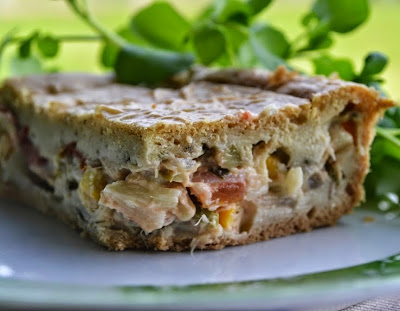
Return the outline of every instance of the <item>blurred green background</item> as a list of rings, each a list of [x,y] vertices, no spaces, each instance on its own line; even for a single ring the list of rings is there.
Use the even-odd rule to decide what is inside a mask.
[[[400,100],[400,76],[400,0],[376,0],[371,2],[372,12],[368,22],[349,34],[335,36],[336,42],[332,51],[335,56],[348,57],[354,60],[358,71],[365,56],[369,51],[378,50],[387,54],[390,60],[389,65],[383,76],[387,80],[383,88],[395,99]],[[63,1],[39,0],[0,0],[0,37],[15,26],[23,35],[37,29],[56,35],[92,34],[91,30],[71,13]],[[272,24],[281,29],[288,35],[289,39],[294,39],[301,31],[300,20],[312,3],[312,0],[275,0],[272,4],[260,18],[268,20]],[[99,64],[99,45],[95,42],[84,43],[63,43],[60,55],[54,60],[52,66],[69,71],[94,71],[98,72],[104,70]],[[152,1],[143,0],[92,0],[90,4],[97,17],[107,26],[113,29],[126,22],[129,17],[135,13],[137,9]],[[210,1],[204,0],[170,0],[180,11],[189,18],[194,16]],[[0,78],[9,75],[6,64],[12,52],[10,48],[1,63],[0,72]],[[302,68],[307,68],[310,64],[300,61],[297,65]]]

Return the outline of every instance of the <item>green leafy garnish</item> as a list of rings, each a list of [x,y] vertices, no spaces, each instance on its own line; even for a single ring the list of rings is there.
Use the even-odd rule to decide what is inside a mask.
[[[212,20],[218,23],[235,22],[242,24],[247,24],[250,17],[252,13],[252,10],[249,5],[240,0],[217,0],[219,1],[214,1],[214,5],[213,10],[211,16]]]
[[[156,2],[142,10],[133,17],[130,24],[132,32],[137,34],[145,40],[156,47],[181,51],[184,47],[190,29],[190,25],[186,19],[179,14],[168,2]]]
[[[94,18],[87,6],[86,1],[70,0],[66,0],[69,5],[76,14],[81,18],[109,44],[113,46],[118,51],[113,65],[117,80],[122,83],[138,84],[139,83],[154,84],[162,81],[176,73],[188,68],[193,63],[194,59],[189,53],[181,53],[147,48],[131,43],[116,33],[105,28]],[[140,26],[146,20],[146,11],[144,18],[139,16]],[[153,40],[155,35],[153,31]],[[159,13],[159,10],[154,10]]]
[[[353,30],[360,25],[365,22],[369,15],[369,4],[368,0],[318,0],[313,4],[312,12],[319,21],[323,23],[326,22],[332,31],[340,33],[345,33]]]
[[[36,38],[38,34],[36,32],[26,38],[22,41],[21,42],[19,46],[19,57],[22,58],[26,58],[30,57],[31,53],[31,47],[32,43]]]
[[[347,80],[353,80],[355,77],[354,67],[352,61],[348,59],[344,58],[334,58],[328,55],[322,55],[313,59],[313,63],[315,68],[315,73],[328,76],[336,72],[342,79]]]
[[[283,33],[269,25],[266,24],[262,25],[254,25],[250,31],[250,46],[252,47],[254,54],[257,58],[260,63],[267,68],[272,70],[276,68],[277,66],[285,64],[285,58],[287,58],[290,50],[290,45],[287,40]]]
[[[365,84],[369,86],[372,86],[379,90],[380,90],[380,86],[381,82],[383,82],[381,78],[376,75],[380,74],[384,70],[388,63],[388,59],[386,55],[380,52],[372,52],[367,55],[364,61],[364,66],[361,72],[354,80],[354,81]]]
[[[375,75],[383,71],[383,70],[386,66],[388,61],[386,56],[383,54],[379,52],[373,52],[375,53],[370,53],[366,58],[364,67],[361,73],[362,77]]]
[[[337,72],[343,79],[356,81],[377,87],[382,81],[378,76],[386,64],[386,57],[378,52],[371,53],[367,58],[363,70],[357,75],[351,60],[333,56],[327,53],[327,49],[333,46],[336,34],[350,32],[364,23],[368,18],[370,9],[368,0],[315,0],[309,11],[305,13],[298,26],[303,30],[298,37],[291,42],[286,34],[259,16],[269,7],[273,0],[214,0],[193,20],[188,19],[166,1],[156,1],[134,13],[118,31],[113,31],[103,26],[93,15],[86,0],[64,0],[74,13],[94,31],[96,38],[104,43],[101,54],[100,61],[105,67],[113,69],[119,82],[125,83],[154,85],[181,71],[188,69],[195,63],[213,66],[236,66],[240,67],[255,66],[262,67],[272,70],[281,64],[293,68],[291,64],[294,59],[301,58],[309,61],[314,65],[315,73],[327,75]],[[24,37],[15,38],[3,46],[2,50],[11,43],[18,44],[19,58],[35,57],[41,62],[47,62],[47,59],[56,57],[65,38],[36,30]],[[74,36],[79,40],[85,37]]]
[[[273,0],[247,0],[246,2],[249,8],[252,15],[255,15],[259,13],[265,9],[272,1]]]
[[[45,35],[43,36],[39,36],[37,40],[37,45],[38,49],[43,57],[46,58],[51,58],[55,57],[58,53],[59,49],[59,44],[60,44],[59,40],[49,35]]]
[[[176,73],[188,68],[193,62],[193,58],[191,54],[185,54],[138,47],[134,45],[128,44],[121,47],[120,48],[115,61],[114,68],[118,81],[122,83],[133,84],[137,84],[141,83],[152,84],[165,80]]]
[[[13,29],[9,31],[8,31],[4,37],[0,40],[0,69],[1,67],[1,63],[3,55],[5,49],[13,40],[14,35],[16,31],[17,30]]]
[[[217,25],[211,23],[201,25],[193,30],[193,46],[195,50],[199,60],[201,64],[207,65],[218,59],[218,58],[224,54],[226,47],[226,40],[224,34],[221,30]]]

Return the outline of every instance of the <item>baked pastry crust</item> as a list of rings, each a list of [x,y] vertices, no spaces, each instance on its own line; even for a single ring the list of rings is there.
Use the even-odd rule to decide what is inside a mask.
[[[362,184],[369,167],[369,147],[373,139],[375,123],[385,109],[394,105],[392,101],[380,98],[378,92],[361,85],[332,78],[302,76],[281,67],[274,72],[255,70],[212,70],[199,69],[191,72],[181,86],[152,89],[114,84],[112,76],[99,76],[84,74],[56,74],[7,80],[0,91],[0,108],[2,118],[0,158],[1,194],[8,197],[15,192],[17,198],[42,210],[52,212],[62,219],[87,233],[95,240],[111,249],[150,248],[161,250],[218,249],[228,245],[245,244],[334,224],[341,215],[350,211],[363,197]]]

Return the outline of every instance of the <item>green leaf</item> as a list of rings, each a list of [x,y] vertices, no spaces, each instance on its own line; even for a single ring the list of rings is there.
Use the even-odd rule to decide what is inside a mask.
[[[383,89],[381,85],[383,82],[383,80],[381,79],[366,79],[366,81],[360,83],[363,83],[369,87],[371,87],[378,91],[380,96],[383,98],[387,98],[388,97],[385,90]],[[353,80],[353,81],[357,81],[357,78]]]
[[[386,55],[380,52],[370,52],[365,59],[364,63],[364,67],[360,75],[361,77],[370,76],[377,74],[383,71],[386,66],[388,62],[388,59]]]
[[[102,65],[107,68],[111,68],[114,66],[119,50],[119,48],[114,45],[109,44],[105,44],[102,49],[100,55],[100,60]]]
[[[284,34],[277,29],[269,25],[265,24],[257,24],[252,27],[250,33],[252,42],[258,44],[270,53],[274,55],[278,56],[282,58],[285,58],[289,55],[290,45]]]
[[[205,7],[197,16],[194,20],[197,22],[202,23],[200,22],[205,22],[210,20],[212,15],[214,12],[214,3],[212,3],[212,4]]]
[[[313,11],[309,12],[304,16],[303,17],[301,20],[301,24],[304,26],[309,26],[313,20],[318,19],[317,15],[313,12],[311,12]]]
[[[100,58],[101,62],[103,66],[111,68],[113,67],[119,51],[121,49],[117,46],[109,43],[105,43],[101,51]],[[136,33],[133,32],[131,28],[127,26],[117,31],[117,34],[128,42],[143,46],[148,46],[148,43]]]
[[[225,52],[226,46],[226,40],[224,35],[220,29],[216,25],[208,24],[204,24],[197,27],[193,32],[193,44],[196,54],[199,59],[201,63],[206,65],[211,63],[220,57]]]
[[[338,73],[341,78],[345,80],[349,80],[349,81],[353,80],[355,76],[353,64],[350,60],[342,58],[333,58],[327,55],[323,55],[319,57],[312,60],[315,68],[315,73],[324,75],[328,76],[334,73]]]
[[[393,107],[387,111],[384,120],[393,122],[389,125],[395,128],[383,128],[379,126],[377,128],[377,134],[371,148],[371,168],[365,183],[367,198],[371,200],[378,200],[385,199],[390,192],[400,195],[400,183],[398,183],[398,176],[400,176],[400,129],[397,124],[400,120],[400,107]]]
[[[37,46],[39,51],[44,57],[48,58],[52,58],[56,56],[59,50],[59,40],[51,36],[47,35],[45,36],[39,36],[37,40]]]
[[[378,126],[386,128],[393,128],[397,127],[397,125],[394,120],[391,119],[387,117],[382,118],[378,123]]]
[[[212,17],[215,22],[220,23],[224,23],[228,21],[232,21],[243,24],[247,24],[250,16],[252,14],[251,9],[247,4],[242,1],[238,0],[214,0],[214,7],[212,13]]]
[[[391,157],[400,161],[400,140],[396,135],[392,134],[393,129],[390,129],[378,127],[376,129],[377,133],[378,141],[383,139],[384,144],[383,145],[379,150],[380,155],[383,156],[387,156]]]
[[[257,14],[264,10],[272,1],[273,0],[247,0],[246,2],[249,7],[250,7],[251,13],[252,15],[256,15]]]
[[[328,48],[332,46],[334,41],[330,35],[324,35],[326,36],[315,37],[309,40],[309,49],[312,50],[317,50],[324,49]]]
[[[237,23],[229,22],[223,25],[217,25],[217,29],[223,34],[225,41],[224,45],[221,44],[222,54],[215,59],[215,63],[223,67],[234,66],[238,66],[238,53],[240,48],[243,43],[247,41],[248,37],[247,27]]]
[[[389,117],[390,118],[395,121],[397,126],[395,126],[400,128],[400,107],[398,106],[390,108],[386,111],[385,116]]]
[[[330,34],[329,24],[324,22],[322,22],[317,24],[314,28],[309,28],[308,32],[307,33],[308,38],[308,42],[306,46],[298,50],[297,52],[309,51],[323,49],[330,47],[333,43],[333,40]]]
[[[5,49],[12,40],[14,35],[16,31],[15,29],[11,29],[13,30],[9,30],[0,41],[0,63],[1,65],[1,61],[3,53]]]
[[[253,49],[249,42],[246,42],[239,48],[237,56],[238,62],[237,66],[245,68],[254,67],[256,67],[259,63],[259,61],[255,54]]]
[[[30,56],[31,52],[31,40],[26,40],[22,42],[19,47],[19,57],[22,58],[26,58]]]
[[[312,10],[319,19],[320,21],[329,22],[330,28],[333,31],[341,33],[349,32],[365,22],[369,15],[369,4],[368,0],[316,0],[313,6]]]
[[[314,12],[310,12],[302,18],[302,24],[307,27],[307,31],[306,35],[308,38],[308,42],[306,46],[298,50],[298,52],[309,51],[323,49],[327,48],[333,45],[333,41],[331,34],[330,23],[327,21],[319,21],[317,16]]]
[[[257,25],[253,26],[250,32],[250,44],[254,52],[254,54],[262,65],[271,70],[273,70],[279,65],[286,64],[284,60],[289,54],[290,49],[290,45],[287,40],[285,36],[280,31],[276,29],[271,26],[264,24],[266,25]]]
[[[400,128],[400,107],[396,106],[397,107],[388,108],[390,109],[386,110],[384,118],[379,122],[379,125],[383,127],[385,127]]]
[[[247,41],[249,36],[248,32],[248,28],[240,24],[232,22],[229,22],[224,25],[220,25],[219,24],[218,29],[223,32],[227,44],[231,49],[233,53],[237,53],[237,52],[242,44],[246,41]]]
[[[254,55],[255,54],[259,63],[269,70],[275,70],[278,66],[283,65],[287,66],[287,64],[284,59],[281,58],[266,51],[261,51],[256,48],[252,47],[255,51]]]
[[[25,58],[15,57],[11,58],[10,63],[10,72],[12,76],[18,76],[34,74],[42,73],[43,71],[42,66],[38,58],[31,56]]]
[[[179,53],[140,47],[132,45],[129,45],[122,48],[118,53],[115,63],[114,68],[119,83],[136,84],[144,83],[150,85],[154,85],[165,80],[169,77],[190,67],[194,60],[193,55],[188,53]]]
[[[333,42],[330,36],[330,34],[329,23],[324,22],[320,22],[313,28],[309,30],[308,34],[309,40],[308,47],[310,50],[322,48],[320,46],[325,47],[328,42],[328,46]]]
[[[400,147],[392,142],[380,136],[377,136],[374,141],[371,150],[371,172],[367,177],[365,184],[368,198],[375,198],[373,197],[383,195],[389,192],[392,192],[400,194],[400,183],[398,183],[398,176],[400,176]]]
[[[161,2],[156,2],[145,8],[133,17],[131,21],[131,27],[133,31],[137,33],[146,40],[157,47],[175,50],[181,50],[190,30],[190,24],[168,3],[163,1]]]
[[[18,49],[20,59],[21,58],[26,58],[30,57],[31,53],[31,46],[33,41],[37,38],[38,34],[39,33],[35,32],[34,33],[27,37],[25,40],[21,41],[21,42]]]
[[[390,192],[400,195],[400,184],[398,181],[398,176],[400,176],[400,161],[389,157],[383,157],[380,159],[380,163],[374,163],[371,167],[370,172],[367,176],[365,183],[365,188],[368,201],[369,200],[374,200],[378,199],[382,196]],[[378,144],[374,142],[373,147],[379,148],[379,150],[382,150],[382,145]]]

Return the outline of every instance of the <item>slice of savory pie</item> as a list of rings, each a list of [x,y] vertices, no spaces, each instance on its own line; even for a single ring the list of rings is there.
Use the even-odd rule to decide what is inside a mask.
[[[55,74],[7,80],[0,92],[0,172],[2,196],[16,198],[47,212],[51,212],[90,235],[95,240],[113,250],[129,248],[149,248],[161,250],[218,249],[228,245],[245,244],[334,224],[341,215],[350,211],[363,197],[362,183],[369,167],[369,147],[374,135],[374,125],[384,109],[394,105],[391,101],[379,98],[379,93],[362,85],[321,77],[304,77],[279,68],[276,72],[228,70],[197,72],[182,87],[153,89],[115,84],[110,77],[81,74]]]

